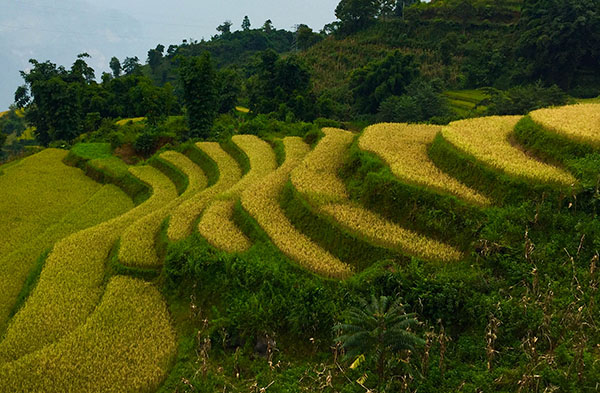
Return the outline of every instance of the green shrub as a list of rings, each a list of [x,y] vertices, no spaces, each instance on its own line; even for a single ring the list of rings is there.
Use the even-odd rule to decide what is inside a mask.
[[[138,135],[135,141],[134,146],[136,153],[146,157],[153,153],[156,150],[158,141],[158,135],[153,131],[147,130],[142,133]]]

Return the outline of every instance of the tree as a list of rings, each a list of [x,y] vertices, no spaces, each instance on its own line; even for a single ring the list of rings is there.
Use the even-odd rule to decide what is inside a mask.
[[[17,136],[21,136],[24,131],[26,130],[27,126],[26,120],[22,116],[18,115],[15,107],[11,107],[9,112],[4,115],[0,117],[0,139],[4,136],[14,134]],[[1,142],[0,145],[1,148]]]
[[[574,79],[578,73],[593,73],[600,69],[600,8],[600,2],[596,0],[524,0],[522,7],[522,12],[518,27],[519,33],[516,44],[518,53],[524,64],[525,76],[530,80],[541,79],[547,84],[555,83],[564,89],[569,89]]]
[[[377,372],[380,385],[386,378],[386,366],[389,356],[403,350],[413,350],[425,342],[409,330],[418,323],[413,314],[406,314],[400,298],[393,299],[386,296],[381,296],[377,299],[373,294],[370,303],[363,299],[359,300],[361,306],[349,308],[346,315],[346,323],[337,324],[334,328],[338,333],[336,341],[341,343],[346,352],[346,358],[351,359],[361,355],[376,357]]]
[[[210,137],[212,127],[216,114],[218,101],[216,96],[215,77],[215,71],[210,56],[208,52],[204,52],[201,56],[184,58],[186,57],[180,57],[180,63],[179,72],[184,92],[184,101],[186,109],[186,114],[192,137],[206,139]]]
[[[416,79],[406,88],[406,94],[399,96],[390,96],[381,103],[378,111],[377,118],[378,122],[407,122],[411,123],[418,122],[427,121],[434,117],[442,117],[448,115],[449,112],[446,100],[430,83],[420,79]]]
[[[125,71],[126,75],[141,75],[141,65],[137,56],[133,57],[126,57],[123,63],[123,70]]]
[[[28,105],[31,99],[29,95],[29,92],[26,84],[18,87],[15,93],[15,104],[17,108],[23,108]]]
[[[220,32],[221,34],[221,36],[225,36],[231,34],[231,30],[232,22],[228,20],[227,20],[217,27],[216,30]]]
[[[364,28],[373,22],[378,12],[378,0],[341,0],[335,10],[335,15],[341,22],[341,28],[347,33],[351,33]]]
[[[218,113],[226,113],[232,111],[235,107],[238,101],[238,97],[241,91],[241,80],[238,72],[231,68],[227,68],[219,71],[216,76],[216,84],[215,82],[218,100],[218,107],[217,109]]]
[[[26,87],[19,87],[14,97],[19,99],[19,104],[28,101],[26,115],[27,119],[36,129],[36,138],[41,144],[46,145],[55,140],[63,140],[70,141],[79,135],[82,131],[82,125],[85,114],[84,101],[85,90],[92,88],[87,79],[93,75],[93,69],[89,68],[83,59],[80,55],[69,72],[63,67],[58,67],[49,61],[41,63],[33,59],[29,60],[33,67],[27,72],[20,72],[26,83]],[[30,93],[31,99],[27,98]]]
[[[86,58],[90,58],[90,55],[86,53],[82,53],[77,56],[77,59],[72,66],[70,75],[70,79],[77,82],[82,82],[89,83],[95,79],[95,74],[93,69],[87,65],[84,59]]]
[[[154,73],[161,63],[163,58],[164,46],[160,44],[154,49],[152,49],[148,51],[148,53],[147,62],[151,69],[153,73]]]
[[[472,3],[472,1],[468,0],[462,0],[456,5],[454,9],[454,13],[459,17],[462,25],[463,31],[463,36],[466,32],[467,26],[473,19],[476,15],[476,10]]]
[[[255,113],[265,113],[278,112],[283,103],[285,110],[291,110],[296,117],[307,120],[314,116],[314,111],[309,109],[306,100],[312,102],[313,110],[315,101],[311,96],[310,72],[304,63],[296,56],[290,56],[282,59],[274,50],[270,49],[260,53],[260,60],[256,67],[257,71],[248,81],[246,85],[250,100],[250,109]]]
[[[386,19],[389,17],[394,15],[397,0],[377,0],[378,13],[379,15],[382,19]]]
[[[296,36],[296,40],[298,49],[303,50],[307,49],[322,40],[322,36],[313,32],[312,28],[304,24],[297,25]]]
[[[247,31],[250,30],[251,24],[248,16],[245,16],[244,18],[241,26],[243,31]]]
[[[382,60],[374,61],[369,63],[364,67],[354,70],[350,77],[350,87],[354,97],[357,109],[362,113],[376,113],[381,103],[390,96],[394,95],[398,96],[404,94],[408,85],[419,75],[419,72],[412,55],[405,55],[398,51],[391,53]]]
[[[112,71],[113,77],[117,78],[121,75],[122,69],[121,64],[118,58],[116,57],[112,57],[110,61],[109,65]]]
[[[27,112],[28,120],[36,126],[35,134],[38,141],[46,146],[51,142],[57,140],[71,141],[82,132],[83,118],[83,110],[79,98],[80,90],[76,83],[69,83],[57,76],[45,81],[38,81],[32,87],[34,97],[33,106]]]
[[[168,49],[167,50],[167,57],[172,57],[176,54],[178,47],[177,45],[169,45]]]
[[[265,21],[262,28],[265,33],[270,33],[273,29],[273,25],[271,20],[269,19]]]
[[[137,81],[136,85],[129,89],[128,95],[135,114],[139,116],[143,116],[147,118],[147,123],[152,126],[156,126],[168,116],[174,104],[174,98],[171,85],[168,83],[162,88],[154,85],[150,79],[146,77],[140,77]]]
[[[397,0],[396,3],[395,10],[395,14],[403,19],[404,19],[405,13],[405,8],[419,2],[419,0]]]

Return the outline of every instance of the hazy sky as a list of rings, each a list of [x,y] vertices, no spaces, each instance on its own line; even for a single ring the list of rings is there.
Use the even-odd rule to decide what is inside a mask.
[[[42,61],[48,60],[69,68],[79,53],[86,52],[93,56],[89,63],[95,70],[97,78],[104,71],[108,71],[108,62],[113,55],[123,60],[126,56],[138,56],[141,61],[145,61],[148,50],[160,43],[167,47],[171,44],[180,44],[183,39],[208,39],[218,32],[214,29],[225,20],[231,20],[235,29],[239,29],[244,16],[248,15],[253,27],[260,27],[266,19],[271,19],[276,28],[292,29],[295,24],[305,23],[317,31],[335,19],[334,10],[339,0],[306,0],[302,1],[262,0],[249,1],[235,0],[195,0],[109,0],[99,1],[77,0],[4,0],[2,4],[0,18],[0,112],[13,102],[15,88],[23,83],[18,71],[27,69],[30,57]]]

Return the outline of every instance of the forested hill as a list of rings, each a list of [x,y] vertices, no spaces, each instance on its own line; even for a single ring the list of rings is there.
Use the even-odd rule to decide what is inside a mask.
[[[216,137],[236,127],[229,124],[212,127],[217,115],[231,113],[238,104],[248,108],[255,115],[265,115],[277,121],[313,121],[321,119],[364,125],[378,121],[447,123],[460,118],[482,115],[523,114],[543,106],[565,104],[571,97],[588,98],[600,95],[600,3],[596,0],[492,0],[439,0],[426,3],[413,1],[341,0],[336,9],[337,19],[318,32],[301,23],[291,31],[276,29],[269,20],[254,26],[247,17],[235,24],[228,20],[216,27],[216,34],[207,41],[184,40],[179,44],[159,44],[148,52],[145,63],[136,57],[111,58],[111,74],[96,75],[86,62],[87,54],[81,54],[69,69],[58,67],[50,61],[33,60],[31,69],[23,74],[25,83],[15,94],[16,107],[25,109],[25,121],[35,128],[36,140],[45,146],[53,142],[70,143],[83,134],[98,130],[103,119],[146,117],[154,128],[170,116],[187,115],[186,131],[169,130],[179,141],[191,136]],[[0,121],[0,130],[10,136],[5,126]]]
[[[308,120],[313,116],[329,117],[345,120],[378,112],[386,97],[404,95],[411,79],[390,88],[367,109],[356,102],[361,101],[360,72],[369,74],[369,69],[380,69],[387,56],[399,50],[417,69],[417,77],[426,81],[434,91],[489,88],[505,91],[515,87],[536,84],[547,87],[555,85],[575,97],[596,97],[600,92],[600,79],[596,71],[600,65],[600,50],[596,44],[600,29],[598,1],[589,0],[581,2],[570,0],[559,2],[544,0],[439,0],[425,3],[412,0],[396,1],[360,1],[342,0],[335,11],[338,19],[317,32],[302,23],[294,31],[276,30],[268,20],[258,27],[252,26],[248,18],[243,21],[239,30],[228,20],[216,28],[217,34],[208,41],[194,42],[185,41],[180,45],[171,45],[163,58],[161,46],[148,52],[148,63],[145,72],[157,82],[178,84],[177,57],[196,56],[208,50],[216,67],[233,70],[243,86],[247,86],[246,80],[260,73],[261,53],[270,49],[284,56],[298,59],[310,74],[312,97],[321,104],[314,110],[302,111],[293,108],[295,116]],[[417,114],[414,120],[430,120],[432,114]],[[373,77],[380,82],[388,78],[385,73]],[[446,117],[443,110],[432,110],[439,116]],[[405,72],[401,66],[394,71]]]

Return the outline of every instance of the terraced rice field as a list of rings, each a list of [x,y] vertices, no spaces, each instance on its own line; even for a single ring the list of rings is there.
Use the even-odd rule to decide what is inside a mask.
[[[337,176],[337,171],[343,162],[344,155],[354,138],[352,133],[341,130],[330,128],[322,130],[327,134],[293,172],[291,178],[294,185],[298,191],[304,194],[315,203],[333,202],[346,200],[348,196],[345,185],[341,179]]]
[[[446,261],[458,260],[462,257],[462,253],[448,245],[403,228],[349,201],[343,181],[337,176],[337,172],[343,164],[346,152],[354,138],[353,134],[347,131],[329,128],[323,130],[325,135],[314,149],[292,173],[291,180],[297,191],[304,195],[320,213],[328,215],[333,218],[343,227],[369,240],[374,244],[430,259]]]
[[[152,167],[131,167],[131,173],[153,187],[153,196],[141,205],[118,217],[74,234],[63,239],[56,244],[49,255],[36,287],[22,307],[10,322],[0,345],[0,362],[12,361],[56,342],[85,322],[100,300],[104,289],[105,260],[124,229],[140,217],[144,216],[160,208],[173,199],[172,191],[173,185],[168,178]]]
[[[0,230],[3,240],[0,244],[0,320],[0,329],[5,323],[26,278],[40,254],[62,238],[70,234],[112,218],[134,207],[131,201],[121,190],[111,185],[103,186],[86,177],[82,171],[65,165],[61,160],[67,155],[64,150],[48,149],[3,169],[4,174],[0,176],[0,187],[2,194],[0,201]]]
[[[441,133],[445,140],[449,142],[460,150],[474,157],[478,160],[494,169],[499,170],[511,176],[537,182],[556,184],[564,186],[568,186],[575,183],[575,178],[570,174],[562,169],[539,161],[529,156],[521,149],[511,143],[509,138],[516,124],[522,116],[493,116],[456,121],[442,128]]]
[[[416,184],[439,191],[452,194],[460,198],[479,205],[489,205],[491,200],[443,172],[428,158],[427,149],[441,128],[440,126],[391,123],[384,123],[367,127],[359,138],[359,148],[377,155],[388,165],[394,175],[404,182]]]
[[[442,93],[447,99],[450,109],[459,116],[468,116],[474,114],[483,113],[487,107],[479,105],[481,101],[490,97],[481,90],[456,90],[454,91],[446,91]]]
[[[133,208],[133,204],[130,198],[114,185],[105,185],[82,205],[72,210],[54,224],[50,225],[39,235],[19,248],[0,257],[0,277],[6,278],[0,281],[0,330],[7,320],[8,316],[31,269],[40,255],[47,249],[51,248],[55,242],[71,234],[113,218]]]
[[[278,198],[285,184],[289,179],[290,172],[302,162],[302,158],[308,153],[310,147],[299,138],[287,137],[283,141],[285,148],[286,158],[283,164],[275,171],[243,192],[241,199],[242,206],[258,223],[278,248],[285,254],[304,268],[327,277],[342,278],[348,277],[351,273],[350,267],[311,241],[308,237],[297,230],[286,217],[279,204]]]
[[[213,202],[202,217],[198,226],[199,233],[207,239],[211,244],[217,248],[231,252],[239,252],[246,251],[250,246],[250,241],[235,225],[232,220],[233,209],[235,202],[239,199],[241,192],[259,181],[277,168],[277,164],[275,154],[269,144],[253,135],[236,135],[231,139],[247,155],[250,165],[250,170],[231,188],[216,197],[217,201]]]
[[[221,148],[219,144],[214,142],[199,142],[196,146],[218,165],[219,173],[219,177],[217,182],[210,187],[188,199],[179,205],[173,212],[171,216],[167,233],[168,237],[170,241],[178,241],[183,239],[191,234],[195,222],[214,197],[234,186],[242,178],[241,169],[235,160]]]
[[[84,324],[67,333],[59,340],[17,360],[0,364],[0,392],[122,392],[145,391],[156,389],[167,371],[176,346],[175,335],[170,325],[168,312],[162,296],[151,284],[125,277],[115,277],[109,282],[100,303]]]
[[[84,203],[100,189],[101,185],[88,178],[81,170],[67,166],[62,161],[67,154],[65,150],[47,149],[39,153],[25,158],[19,162],[3,169],[3,173],[0,177],[0,189],[2,193],[0,200],[0,232],[3,240],[0,244],[0,256],[18,248],[42,233],[46,228],[59,220],[73,209]]]
[[[232,219],[234,210],[235,202],[230,200],[217,200],[210,204],[204,213],[199,224],[199,233],[210,243],[215,247],[231,253],[247,251],[250,247],[251,243],[247,236],[236,226]]]
[[[585,103],[560,107],[539,109],[530,113],[532,120],[541,125],[548,130],[556,133],[578,142],[587,143],[597,148],[600,148],[600,103]]]
[[[126,229],[121,239],[118,258],[122,264],[135,267],[155,267],[160,266],[161,262],[156,250],[155,243],[161,224],[175,208],[205,188],[207,184],[207,179],[201,169],[188,158],[180,153],[168,151],[161,154],[160,158],[168,161],[184,173],[188,180],[188,186],[182,195],[176,197],[177,192],[174,185],[168,191],[172,198],[171,202],[151,213],[140,218]]]
[[[144,117],[139,117],[135,118],[127,118],[120,120],[115,123],[116,125],[121,126],[125,125],[129,123],[133,123],[133,124],[142,122],[146,120],[146,118]]]
[[[62,164],[66,151],[51,149],[1,168],[0,231],[4,236],[0,251],[0,391],[72,392],[89,391],[110,392],[155,391],[168,372],[176,351],[176,337],[165,302],[155,284],[113,273],[106,265],[119,245],[117,257],[123,264],[136,267],[160,267],[155,241],[162,223],[169,217],[167,235],[170,241],[182,240],[196,228],[212,245],[228,252],[244,252],[252,247],[249,238],[233,222],[234,209],[254,220],[278,250],[306,270],[329,278],[344,279],[355,273],[352,268],[293,225],[281,205],[282,191],[294,188],[296,198],[336,229],[388,255],[388,250],[433,261],[453,262],[464,257],[463,253],[450,245],[404,228],[350,200],[345,181],[338,175],[356,135],[347,131],[326,127],[325,134],[313,150],[297,136],[282,139],[286,158],[279,167],[272,146],[253,135],[236,135],[231,140],[248,157],[249,169],[243,176],[240,164],[216,142],[197,142],[198,156],[217,164],[218,178],[208,168],[206,175],[196,162],[177,152],[163,152],[160,157],[186,175],[187,187],[179,196],[174,181],[152,166],[128,167],[108,153],[99,162],[109,171],[127,171],[151,187],[153,195],[137,206],[116,186],[96,184],[79,170]],[[358,141],[359,148],[379,156],[401,182],[417,185],[460,198],[474,204],[473,210],[491,203],[488,199],[437,168],[426,154],[429,144],[442,137],[459,150],[487,166],[514,177],[563,186],[575,182],[573,176],[562,169],[535,160],[511,142],[510,135],[520,116],[505,116],[456,121],[445,127],[383,123],[367,128]],[[583,105],[533,112],[532,118],[552,131],[592,143],[599,111]],[[39,254],[50,250],[36,285],[12,319],[10,314],[29,271]]]

